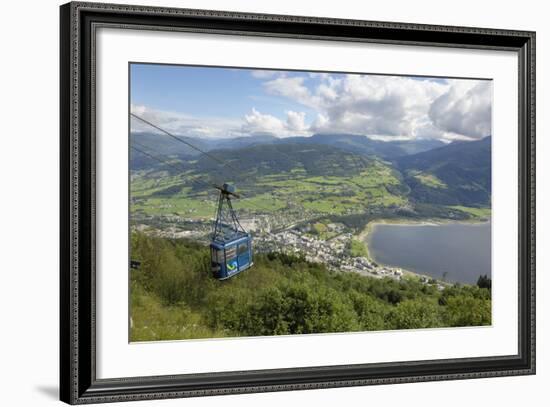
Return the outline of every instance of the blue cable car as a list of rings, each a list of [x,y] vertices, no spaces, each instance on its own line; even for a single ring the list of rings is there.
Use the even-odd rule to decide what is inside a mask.
[[[246,232],[240,224],[231,204],[232,197],[239,198],[234,186],[225,183],[220,187],[216,186],[220,191],[216,220],[214,226],[210,245],[211,253],[211,264],[214,277],[220,280],[224,280],[234,276],[247,269],[253,265],[252,256],[252,238],[250,234]]]

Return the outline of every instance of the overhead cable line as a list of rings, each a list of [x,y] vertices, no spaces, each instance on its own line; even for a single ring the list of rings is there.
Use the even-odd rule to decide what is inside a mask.
[[[151,122],[133,113],[130,113],[131,116],[143,122],[174,139],[188,146],[220,164],[221,165],[232,170],[237,177],[237,178],[245,172],[238,169],[217,157],[193,145],[193,144],[174,135]],[[249,201],[254,198],[246,195],[242,196],[241,202],[248,202],[249,205],[268,213],[275,209],[265,207],[255,202]],[[175,168],[172,164],[154,157],[150,154],[140,151],[146,155],[158,161],[162,162]],[[208,185],[219,189],[220,186],[210,183]],[[132,146],[137,152],[139,150]],[[277,148],[277,152],[281,153]],[[273,192],[269,193],[273,196]],[[133,141],[136,145],[137,142]]]
[[[179,171],[182,171],[182,169],[164,159],[160,158],[145,151],[132,145],[130,147],[134,150],[152,159],[161,163],[169,166]],[[193,182],[198,182],[209,187],[220,188],[215,184],[207,183],[199,179],[189,179]],[[275,238],[274,244],[279,247],[279,251],[284,252],[284,248],[282,248],[280,244],[276,239],[274,234],[267,232]],[[268,210],[265,208],[259,207],[258,205],[251,202],[248,203],[253,206],[254,206],[258,209]],[[216,207],[211,201],[207,201],[211,206]],[[136,142],[132,140],[132,143],[137,144],[143,147],[143,145]]]
[[[174,135],[158,126],[143,118],[133,113],[130,113],[131,116],[141,121],[158,130],[179,142],[184,144],[188,146],[214,160],[223,166],[227,167],[235,171],[239,171],[237,169],[215,156],[197,147],[183,139]]]
[[[234,171],[234,175],[240,176],[244,171],[236,168],[228,163],[213,155],[199,148],[185,140],[174,135],[160,127],[149,121],[135,114],[130,112],[131,116],[143,122],[174,139],[188,146],[220,164],[221,165],[230,169]],[[249,202],[252,206],[256,206],[257,209],[261,209],[265,211],[271,211],[271,209],[263,207],[257,204],[253,204]],[[243,197],[243,201],[252,198],[250,197]]]
[[[165,159],[160,158],[142,150],[134,146],[129,146],[133,149],[147,156],[152,159],[169,166],[179,171],[187,171],[183,167],[179,167],[171,163]],[[206,182],[198,178],[190,178],[189,181],[197,183],[198,182],[205,186],[209,188],[213,187],[219,189],[219,186],[214,183]],[[248,201],[249,204],[257,209],[260,209],[268,212],[272,210],[262,206],[257,203],[255,203]],[[240,201],[244,201],[252,199],[252,197],[243,197]],[[137,144],[142,147],[146,147],[144,145],[139,143],[135,141],[132,141],[133,144]]]
[[[169,166],[177,170],[178,171],[186,171],[182,169],[184,168],[179,168],[179,167],[167,161],[153,155],[136,147],[131,145],[130,147],[136,151],[152,159],[161,163]],[[205,186],[209,187],[207,188],[216,187],[216,184],[212,183],[208,183],[201,180],[197,178],[189,178],[188,180],[192,182],[199,183],[204,186]],[[134,142],[132,143],[139,144],[135,142]]]

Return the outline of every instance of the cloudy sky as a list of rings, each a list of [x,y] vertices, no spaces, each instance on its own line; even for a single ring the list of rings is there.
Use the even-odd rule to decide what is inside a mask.
[[[262,134],[270,134],[278,137],[307,136],[317,133],[343,133],[363,135],[382,140],[424,138],[434,138],[448,141],[456,139],[473,140],[491,135],[492,82],[487,80],[467,80],[397,76],[298,72],[140,64],[131,64],[131,108],[132,112],[175,134],[194,137],[223,138]],[[144,124],[133,118],[131,124],[132,131],[152,131]]]

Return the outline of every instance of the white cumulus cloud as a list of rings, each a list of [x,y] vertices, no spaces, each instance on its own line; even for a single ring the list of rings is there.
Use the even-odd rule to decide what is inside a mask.
[[[305,122],[305,112],[286,111],[286,122],[272,115],[260,113],[259,111],[252,107],[251,113],[244,115],[244,123],[242,127],[242,131],[249,134],[269,134],[282,137],[301,135],[308,135],[308,127]]]
[[[156,110],[145,106],[131,105],[132,112],[172,133],[193,137],[232,137],[256,134],[271,134],[278,137],[307,136],[317,133],[347,133],[358,134],[384,140],[398,139],[433,138],[445,140],[460,139],[472,140],[491,135],[492,82],[487,80],[434,80],[400,76],[313,73],[309,74],[263,70],[252,71],[251,75],[261,80],[265,94],[288,100],[292,110],[287,110],[283,116],[276,116],[252,107],[249,112],[240,117],[229,118],[211,117],[198,117],[182,113]],[[132,131],[152,131],[149,126],[133,119],[131,123]],[[300,105],[305,108],[301,112]]]
[[[309,127],[310,132],[328,132],[361,134],[384,139],[399,138],[430,138],[451,139],[456,138],[473,139],[491,135],[491,82],[471,80],[431,80],[408,77],[375,75],[351,75],[311,74],[305,75],[277,77],[264,82],[264,89],[270,94],[287,98],[316,111],[318,116]]]
[[[242,136],[240,128],[242,123],[240,119],[209,117],[197,117],[183,113],[159,110],[150,108],[146,106],[131,104],[131,112],[136,115],[165,130],[176,135],[191,137],[196,137],[225,138],[229,137]],[[151,132],[156,133],[159,132],[149,125],[136,118],[131,118],[131,131]]]
[[[284,130],[284,123],[279,119],[274,116],[267,114],[263,114],[258,111],[254,108],[252,108],[252,111],[248,114],[245,115],[244,120],[243,130],[250,133],[278,133]]]
[[[469,81],[456,81],[447,92],[439,97],[430,105],[429,116],[435,126],[443,131],[453,135],[476,139],[482,138],[491,135],[491,113],[492,91],[492,82],[488,81],[475,82]]]
[[[305,122],[305,112],[301,112],[287,111],[287,115],[286,126],[288,130],[292,131],[303,132],[307,130],[307,126]]]
[[[295,76],[291,77],[279,77],[264,83],[264,87],[268,93],[275,95],[286,97],[304,105],[311,107],[317,107],[314,98],[310,93],[308,89],[304,84],[306,78],[302,76]]]

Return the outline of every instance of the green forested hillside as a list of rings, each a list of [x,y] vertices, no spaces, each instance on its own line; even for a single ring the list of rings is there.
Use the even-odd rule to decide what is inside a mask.
[[[280,143],[276,144],[265,144],[230,150],[212,150],[210,154],[219,158],[227,164],[225,168],[220,168],[220,164],[207,156],[200,157],[195,164],[195,172],[206,174],[221,171],[231,177],[243,178],[285,173],[297,168],[301,169],[309,175],[323,175],[332,176],[353,175],[359,173],[371,159],[367,157],[325,145],[317,144]]]
[[[265,335],[404,329],[432,327],[468,326],[490,325],[491,321],[491,306],[490,289],[474,286],[449,286],[440,291],[435,284],[424,284],[414,277],[398,280],[368,278],[355,273],[331,272],[324,265],[307,262],[304,258],[274,253],[256,255],[254,267],[227,281],[217,281],[210,276],[209,252],[207,247],[190,241],[165,239],[134,232],[131,239],[132,259],[141,261],[140,269],[131,271],[131,341]]]
[[[365,136],[348,134],[316,134],[310,137],[300,137],[292,138],[288,141],[305,143],[322,144],[332,146],[346,151],[350,151],[359,154],[373,156],[377,156],[385,159],[389,159],[418,153],[446,145],[442,141],[433,139],[421,139],[405,140],[385,141],[375,140]]]
[[[211,203],[215,200],[210,184],[228,182],[236,184],[245,199],[239,207],[251,213],[269,213],[275,210],[302,212],[308,216],[323,215],[347,216],[356,214],[377,213],[390,218],[394,212],[403,217],[417,217],[459,219],[478,218],[471,209],[489,208],[491,193],[491,150],[490,137],[479,141],[454,143],[417,154],[402,157],[393,162],[323,144],[290,142],[262,143],[239,148],[210,150],[209,155],[190,157],[174,155],[163,156],[163,160],[170,160],[170,164],[160,162],[134,151],[132,155],[133,165],[131,191],[134,200],[132,210],[147,215],[176,214],[191,218],[210,217],[212,212]]]
[[[419,202],[443,205],[456,205],[490,207],[491,195],[491,136],[478,141],[464,142],[455,142],[443,147],[397,159],[397,166],[404,176],[405,181],[411,190],[411,198]]]
[[[392,168],[390,163],[321,145],[306,145],[281,144],[256,146],[235,150],[217,150],[210,152],[228,163],[226,167],[205,156],[189,164],[179,163],[176,167],[152,162],[149,171],[136,171],[132,174],[131,193],[133,200],[132,210],[137,214],[152,215],[176,214],[191,219],[211,217],[213,213],[213,203],[216,199],[211,183],[234,182],[243,198],[235,204],[237,210],[249,214],[281,212],[288,214],[295,213],[297,218],[312,218],[318,215],[347,215],[353,213],[361,213],[378,208],[398,207],[406,204],[408,188],[402,184],[399,173]]]

